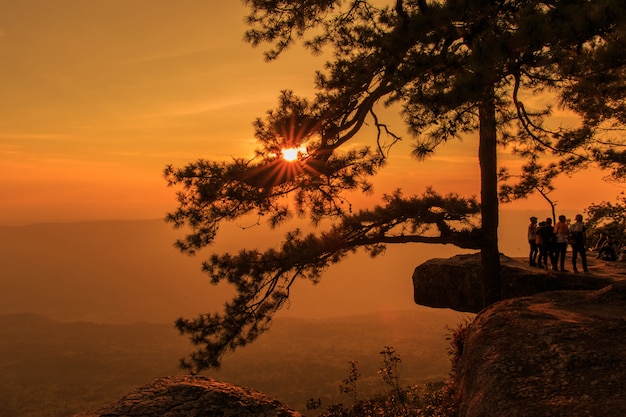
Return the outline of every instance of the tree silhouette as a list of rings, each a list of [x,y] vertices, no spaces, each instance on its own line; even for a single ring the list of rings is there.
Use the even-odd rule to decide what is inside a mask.
[[[487,305],[501,298],[498,234],[499,199],[522,198],[540,186],[547,190],[556,173],[570,173],[596,162],[620,177],[624,159],[619,132],[609,129],[624,123],[625,2],[616,0],[517,1],[509,0],[394,1],[382,6],[383,1],[291,0],[245,0],[249,8],[247,41],[254,45],[268,44],[266,59],[273,60],[298,40],[314,54],[328,54],[332,57],[316,78],[317,95],[311,100],[283,91],[277,107],[254,124],[258,146],[255,159],[220,162],[199,160],[182,168],[167,167],[165,174],[170,185],[178,186],[178,209],[167,217],[177,226],[191,226],[191,232],[177,243],[182,251],[191,253],[212,243],[221,222],[256,213],[274,227],[296,214],[319,224],[330,218],[334,226],[317,234],[288,233],[278,250],[243,250],[237,254],[213,255],[203,266],[213,282],[228,281],[238,293],[222,312],[177,321],[177,327],[197,345],[197,350],[181,364],[195,372],[219,365],[224,353],[251,342],[267,328],[274,313],[288,300],[291,285],[297,277],[317,281],[325,268],[361,246],[375,256],[391,243],[423,242],[450,243],[460,247],[481,249],[483,303]],[[404,197],[399,190],[386,195],[382,205],[353,213],[348,193],[372,191],[371,179],[384,166],[391,148],[403,136],[389,127],[380,114],[386,106],[399,111],[415,143],[413,154],[419,159],[428,158],[442,143],[461,137],[476,138],[481,187],[480,202],[454,194],[443,196],[430,189],[421,196]],[[580,124],[575,127],[550,125],[553,106],[530,105],[538,95],[549,95],[556,103],[580,115]],[[497,165],[497,151],[514,153],[527,164],[518,176]],[[307,148],[296,163],[279,158],[282,148]],[[506,183],[516,177],[518,184]]]
[[[626,243],[625,237],[626,235],[626,195],[622,191],[617,197],[615,202],[610,202],[604,201],[592,204],[585,209],[587,216],[586,223],[589,246],[596,242],[601,232],[602,232],[612,237],[621,250]]]

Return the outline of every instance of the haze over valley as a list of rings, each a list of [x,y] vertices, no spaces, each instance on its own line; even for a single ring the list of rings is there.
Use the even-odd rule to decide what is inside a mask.
[[[236,252],[243,247],[251,248],[277,244],[285,231],[279,230],[269,233],[264,227],[244,229],[235,223],[220,230],[217,244],[193,257],[182,254],[173,247],[174,240],[183,236],[183,232],[159,219],[140,221],[115,221],[37,224],[22,226],[0,226],[0,314],[34,313],[60,321],[91,321],[101,323],[130,323],[140,321],[163,323],[171,323],[180,316],[190,316],[220,309],[232,290],[225,285],[213,286],[201,269],[201,261],[211,253],[227,251]],[[451,256],[462,251],[452,246],[428,245],[398,245],[390,247],[384,255],[374,259],[360,252],[347,258],[327,271],[318,285],[302,282],[295,284],[290,305],[279,316],[312,317],[333,317],[391,310],[421,310],[413,302],[411,277],[414,267],[430,258]],[[501,239],[502,251],[509,256],[525,256],[527,244],[524,237],[528,211],[514,212],[502,216]]]
[[[44,224],[0,228],[2,277],[0,281],[0,314],[35,313],[60,321],[91,321],[101,323],[130,323],[138,321],[171,323],[180,316],[189,316],[220,309],[232,290],[224,285],[211,285],[207,276],[201,272],[201,261],[213,251],[239,251],[243,242],[255,242],[250,246],[268,244],[272,239],[253,229],[243,231],[235,225],[222,233],[224,237],[206,253],[190,257],[179,252],[171,245],[183,233],[160,220]],[[413,303],[411,277],[414,266],[437,253],[435,249],[415,251],[415,247],[404,246],[374,260],[362,255],[352,256],[329,270],[319,285],[314,286],[307,282],[297,283],[290,306],[280,315],[306,317],[328,317],[358,314],[382,310],[398,310],[419,308]],[[454,253],[455,248],[449,247],[442,252]]]
[[[177,334],[172,322],[177,318],[218,311],[229,298],[232,290],[225,285],[213,286],[199,268],[207,253],[276,244],[284,231],[267,232],[266,228],[243,228],[235,223],[222,229],[216,245],[194,257],[183,255],[172,246],[184,233],[159,219],[139,221],[109,221],[0,226],[0,355],[0,390],[7,397],[0,407],[0,417],[65,417],[83,409],[114,401],[125,393],[160,376],[182,372],[177,367],[178,360],[192,351],[188,341]],[[226,360],[220,372],[207,372],[207,376],[261,390],[304,412],[307,399],[321,397],[324,405],[348,399],[339,397],[338,386],[347,375],[349,360],[359,361],[363,394],[381,392],[379,352],[392,345],[403,360],[402,383],[411,384],[443,380],[449,371],[447,334],[471,315],[449,310],[420,307],[413,302],[411,275],[415,266],[430,258],[451,256],[461,251],[450,246],[402,245],[373,260],[360,252],[329,269],[317,286],[304,281],[296,284],[289,307],[278,314],[270,331]],[[524,230],[528,212],[512,212],[502,217],[503,251],[512,257],[525,254]]]

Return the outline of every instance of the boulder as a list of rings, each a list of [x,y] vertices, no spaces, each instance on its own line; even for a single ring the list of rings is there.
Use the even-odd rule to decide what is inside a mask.
[[[459,417],[505,416],[510,417],[543,416],[566,416],[570,417],[589,416],[601,417],[626,416],[626,291],[626,283],[618,282],[601,290],[591,291],[558,291],[501,301],[480,312],[465,331],[456,368],[456,399]]]
[[[96,410],[84,412],[73,416],[76,417],[219,417],[301,417],[301,415],[273,398],[252,389],[221,382],[212,379],[196,376],[185,376],[181,375],[160,378],[131,392],[115,403]]]
[[[476,313],[482,309],[483,305],[480,275],[480,253],[474,254],[458,255],[451,258],[442,259],[438,258],[429,260],[416,267],[412,276],[415,302],[420,305],[437,308],[448,308],[458,311]],[[502,299],[506,299],[531,295],[547,291],[564,290],[597,290],[611,284],[615,281],[608,277],[591,274],[576,274],[564,272],[548,271],[529,266],[524,263],[501,254]]]

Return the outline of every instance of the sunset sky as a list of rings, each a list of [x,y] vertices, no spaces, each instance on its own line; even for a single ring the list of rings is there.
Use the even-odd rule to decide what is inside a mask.
[[[312,95],[314,70],[320,68],[325,57],[314,58],[297,46],[276,62],[265,63],[260,49],[243,42],[245,9],[239,1],[195,0],[0,0],[0,218],[0,226],[56,221],[159,218],[175,208],[174,190],[167,188],[161,172],[168,163],[179,166],[199,158],[221,160],[250,154],[254,146],[251,122],[274,106],[281,89],[293,89],[299,95]],[[448,144],[432,159],[424,164],[409,158],[409,137],[393,151],[389,166],[377,181],[375,198],[398,187],[417,194],[432,184],[440,193],[478,194],[477,141],[473,138]],[[588,173],[560,181],[552,197],[557,203],[557,208],[570,216],[596,201],[613,200],[622,187],[602,182],[598,173]],[[505,208],[550,210],[544,200],[536,196]],[[396,118],[398,132],[406,133]],[[501,163],[507,163],[507,155],[501,155]]]

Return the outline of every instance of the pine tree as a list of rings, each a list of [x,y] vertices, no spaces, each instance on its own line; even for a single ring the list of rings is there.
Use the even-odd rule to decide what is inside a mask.
[[[254,213],[276,226],[297,213],[318,223],[331,218],[333,227],[316,235],[295,230],[287,235],[279,250],[243,250],[238,254],[213,255],[203,266],[214,282],[228,281],[238,292],[222,313],[201,315],[195,319],[178,319],[177,326],[198,348],[182,365],[196,372],[219,365],[224,353],[255,340],[267,328],[274,313],[288,300],[291,285],[297,277],[318,281],[324,269],[360,247],[376,256],[390,243],[425,242],[448,243],[481,250],[484,305],[501,299],[498,235],[499,198],[522,198],[540,186],[547,187],[558,172],[571,172],[593,163],[612,169],[616,178],[622,174],[624,157],[616,146],[623,142],[615,128],[624,124],[625,15],[626,1],[434,0],[361,1],[319,0],[245,0],[249,10],[247,40],[253,45],[269,45],[265,58],[273,60],[298,41],[314,53],[331,55],[324,70],[317,73],[315,98],[306,99],[284,90],[277,107],[255,122],[256,159],[225,162],[201,160],[181,168],[168,167],[165,173],[170,185],[180,186],[178,209],[167,217],[177,226],[190,225],[193,231],[178,243],[180,250],[191,253],[212,243],[220,223]],[[384,166],[391,148],[403,136],[389,128],[380,115],[382,107],[398,108],[415,142],[414,155],[420,160],[434,153],[442,143],[476,133],[481,186],[480,202],[453,194],[443,196],[430,189],[421,196],[405,196],[398,190],[386,196],[383,205],[352,213],[346,192],[371,192],[371,179]],[[558,104],[579,114],[581,126],[549,128],[552,107],[533,109],[525,101],[540,94],[550,94]],[[513,178],[497,161],[498,150],[508,150],[527,162],[516,185],[502,182]],[[299,161],[290,162],[280,158],[282,148],[302,149]],[[355,147],[354,138],[365,140],[372,135],[370,146]],[[373,135],[365,134],[367,124],[374,127]]]

